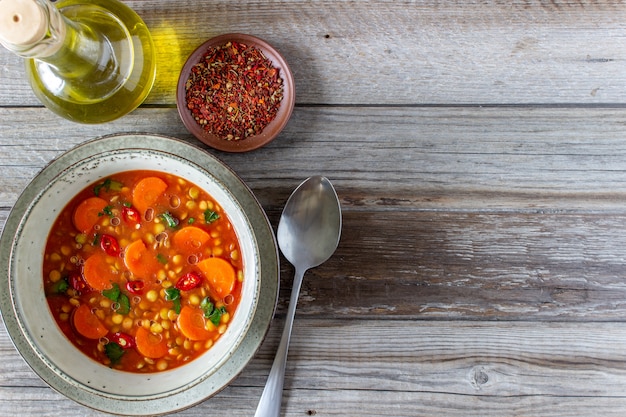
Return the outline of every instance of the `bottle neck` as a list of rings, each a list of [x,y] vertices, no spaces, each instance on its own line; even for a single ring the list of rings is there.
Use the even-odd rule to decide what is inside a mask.
[[[67,33],[67,24],[66,20],[55,6],[47,0],[18,0],[8,4],[14,8],[7,7],[2,13],[1,19],[2,23],[0,34],[0,43],[6,48],[16,54],[25,58],[43,58],[54,55],[62,46]]]
[[[11,5],[17,5],[3,20],[14,26],[10,32],[0,30],[0,42],[9,50],[22,57],[46,63],[55,76],[61,78],[76,78],[83,77],[88,74],[100,73],[100,79],[108,79],[112,76],[101,72],[115,72],[117,64],[110,48],[107,43],[102,41],[101,35],[88,26],[78,21],[74,21],[68,18],[48,0],[9,0]],[[17,27],[24,30],[24,35],[15,35]]]

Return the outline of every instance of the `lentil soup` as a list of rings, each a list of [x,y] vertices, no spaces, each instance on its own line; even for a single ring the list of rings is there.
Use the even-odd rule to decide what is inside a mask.
[[[46,298],[54,319],[66,337],[87,356],[114,369],[136,373],[157,372],[175,368],[191,361],[208,350],[225,332],[240,301],[243,277],[243,264],[239,242],[228,216],[210,195],[192,183],[175,175],[145,170],[118,173],[84,189],[67,204],[54,223],[46,243],[43,266],[43,278]]]

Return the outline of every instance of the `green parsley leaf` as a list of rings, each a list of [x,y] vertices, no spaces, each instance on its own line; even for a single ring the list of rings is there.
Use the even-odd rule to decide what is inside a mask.
[[[98,213],[98,217],[102,217],[102,216],[106,215],[110,217],[113,217],[112,206],[105,206],[103,209],[103,211]]]
[[[174,287],[171,287],[164,290],[165,294],[165,299],[168,300],[175,300],[180,298],[180,290]]]
[[[130,302],[129,298],[126,294],[122,293],[118,284],[113,282],[112,288],[103,290],[102,293],[103,295],[112,301],[117,304],[116,311],[117,313],[125,315],[130,312]]]
[[[201,301],[200,306],[203,311],[206,318],[208,318],[211,313],[213,312],[214,308],[214,306],[209,297],[206,297]]]
[[[180,314],[181,308],[181,304],[180,299],[176,299],[174,300],[173,301],[173,310],[174,310],[176,314]]]
[[[107,356],[111,361],[112,366],[113,365],[117,364],[125,353],[124,349],[117,343],[113,342],[110,342],[105,345],[105,352]]]
[[[170,213],[168,212],[163,212],[159,217],[165,221],[167,225],[171,228],[176,228],[179,224],[179,220]]]
[[[205,223],[209,224],[218,220],[220,216],[219,215],[219,214],[214,211],[207,209],[204,213],[204,217]]]
[[[94,187],[94,193],[97,197],[102,189],[103,189],[108,192],[109,191],[113,190],[114,191],[122,191],[123,185],[121,182],[108,178],[102,182],[98,184]]]
[[[215,308],[214,304],[210,301],[209,297],[206,297],[201,301],[200,306],[204,313],[204,317],[208,319],[215,325],[219,325],[222,315],[226,313],[225,307],[223,306],[219,308]]]
[[[168,263],[168,258],[164,255],[160,253],[159,252],[156,256],[157,261],[164,265]]]
[[[222,315],[226,313],[226,309],[223,305],[222,307],[215,309],[208,319],[215,325],[219,325]]]
[[[165,299],[168,301],[172,301],[173,303],[173,308],[176,314],[179,314],[181,310],[180,294],[180,290],[174,287],[164,289],[165,293]]]
[[[69,287],[69,283],[68,282],[65,278],[58,281],[52,285],[50,289],[52,293],[57,294],[62,294],[66,292]]]
[[[116,311],[118,313],[124,315],[128,314],[130,311],[130,301],[128,296],[122,293],[121,293],[119,297],[117,302],[119,306]]]
[[[97,197],[98,196],[102,188],[106,188],[107,181],[110,181],[110,179],[108,179],[103,182],[98,184],[94,187],[94,193]]]
[[[115,282],[112,287],[113,288],[103,290],[102,293],[103,295],[114,302],[118,302],[121,293],[119,285]]]

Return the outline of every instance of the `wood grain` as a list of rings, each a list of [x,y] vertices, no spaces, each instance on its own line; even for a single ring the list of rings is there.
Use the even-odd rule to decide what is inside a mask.
[[[623,36],[626,11],[620,1],[526,1],[502,2],[491,0],[478,2],[396,1],[353,2],[349,1],[257,1],[243,2],[221,1],[206,3],[198,11],[198,4],[187,0],[172,2],[146,0],[128,2],[143,18],[153,34],[158,53],[158,80],[148,104],[173,104],[175,84],[181,67],[189,54],[206,39],[223,33],[236,32],[250,33],[265,39],[278,48],[294,71],[298,104],[398,104],[405,105],[442,104],[623,103],[626,80],[623,65],[626,55],[626,40]],[[23,74],[21,61],[4,50],[0,52],[0,101],[10,105],[37,105],[36,98],[30,92]]]
[[[623,317],[626,309],[623,261],[626,177],[623,161],[625,152],[620,129],[626,117],[622,109],[454,108],[441,109],[333,108],[299,107],[285,132],[274,143],[249,155],[215,153],[227,163],[254,189],[274,226],[290,190],[305,177],[319,172],[331,178],[338,190],[344,212],[344,233],[338,251],[321,272],[313,270],[303,286],[301,314],[318,315],[330,309],[335,316],[355,318],[374,316],[508,320],[615,320]],[[96,128],[57,121],[57,129],[42,129],[54,119],[53,114],[36,118],[34,109],[0,109],[6,126],[20,126],[19,119],[34,118],[40,125],[31,141],[19,142],[27,133],[22,129],[8,129],[0,140],[11,151],[0,156],[0,165],[7,174],[2,192],[4,210],[10,208],[20,192],[47,161],[94,135],[151,129],[151,116],[159,119],[161,132],[190,140],[173,109],[141,109],[119,121]],[[290,287],[291,267],[284,262],[281,313]],[[390,139],[380,137],[390,131]],[[389,294],[397,294],[390,303]]]
[[[613,417],[626,403],[621,387],[626,381],[626,363],[623,356],[615,356],[609,353],[626,349],[626,329],[622,323],[535,323],[531,322],[473,323],[454,321],[423,322],[419,321],[351,321],[297,317],[286,374],[287,378],[283,403],[285,416],[306,415],[310,412],[333,416],[346,415],[346,410],[358,409],[360,415],[425,416],[443,412],[453,416],[476,415],[490,416],[513,415],[577,416],[594,414],[597,409]],[[36,377],[28,378],[29,373],[13,349],[0,345],[4,360],[13,364],[10,370],[17,378],[0,377],[0,409],[19,415],[30,415],[45,404],[56,413],[89,416],[104,415],[84,408],[77,409],[70,401],[46,388]],[[175,414],[181,416],[201,415],[223,407],[235,415],[251,415],[255,402],[241,399],[258,397],[278,339],[281,320],[277,320],[259,355],[233,384],[213,398],[191,409]]]
[[[626,187],[626,143],[623,139],[626,109],[614,108],[471,107],[417,108],[304,106],[296,108],[291,120],[279,138],[266,147],[252,153],[232,154],[209,150],[234,169],[258,193],[266,206],[280,205],[294,186],[307,176],[320,173],[327,175],[342,192],[344,206],[348,209],[462,210],[591,211],[622,211]],[[103,125],[79,125],[63,120],[43,109],[0,107],[0,147],[0,167],[6,176],[6,183],[0,190],[0,206],[10,207],[26,184],[51,160],[72,147],[97,136],[128,132],[149,132],[174,136],[201,146],[184,128],[174,108],[142,108],[119,120]]]
[[[81,126],[59,118],[41,106],[26,83],[21,59],[0,48],[0,232],[21,192],[39,171],[65,151],[97,136],[128,132],[145,132],[179,137],[219,157],[250,186],[276,228],[283,205],[294,187],[310,174],[329,176],[340,196],[344,217],[342,238],[336,254],[325,264],[307,272],[300,297],[287,368],[283,406],[283,416],[516,416],[575,417],[593,415],[623,417],[626,413],[626,326],[625,234],[626,218],[626,90],[625,4],[618,0],[580,1],[353,1],[349,0],[191,1],[128,0],[151,28],[157,48],[158,76],[154,89],[141,109],[111,123]],[[205,39],[227,32],[249,33],[266,39],[284,55],[296,78],[297,102],[291,121],[275,142],[249,154],[230,154],[211,150],[190,136],[178,118],[174,97],[179,70],[187,56]],[[0,323],[0,416],[29,415],[76,417],[106,415],[76,404],[48,388],[24,363]],[[275,321],[259,353],[232,384],[216,396],[176,416],[206,416],[223,409],[231,416],[253,415],[279,341],[294,268],[281,258],[281,290]]]

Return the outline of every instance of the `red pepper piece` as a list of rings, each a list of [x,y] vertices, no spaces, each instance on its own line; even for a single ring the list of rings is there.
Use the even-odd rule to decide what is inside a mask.
[[[177,282],[175,286],[178,289],[182,291],[188,291],[193,289],[201,285],[202,281],[202,277],[198,274],[194,272],[188,272],[180,278]]]
[[[138,295],[142,294],[144,286],[144,282],[140,280],[137,280],[133,281],[128,281],[126,284],[126,288],[131,294]]]
[[[133,337],[125,333],[119,332],[110,335],[109,339],[113,342],[117,343],[121,348],[126,349],[130,349],[135,347],[136,345],[135,341]]]
[[[100,245],[102,249],[107,255],[112,256],[119,256],[120,250],[119,244],[116,238],[112,236],[107,234],[102,234],[100,241]]]
[[[132,224],[136,224],[140,223],[141,217],[139,211],[133,207],[128,207],[124,206],[122,209],[122,215],[125,221]]]
[[[86,292],[92,289],[87,283],[80,272],[75,271],[70,273],[68,280],[70,287],[77,291],[82,292]]]

